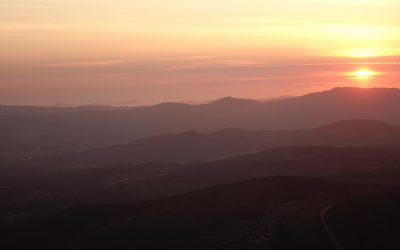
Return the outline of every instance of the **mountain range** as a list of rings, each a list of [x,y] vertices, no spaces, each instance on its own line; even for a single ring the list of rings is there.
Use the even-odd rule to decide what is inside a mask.
[[[400,180],[400,147],[339,147],[317,146],[291,146],[293,147],[275,148],[251,154],[207,162],[179,163],[169,163],[157,162],[135,165],[119,166],[80,171],[74,173],[35,178],[16,178],[3,180],[0,192],[0,215],[17,207],[19,211],[27,214],[48,212],[84,204],[106,204],[145,200],[181,194],[217,185],[266,177],[280,176],[329,177],[347,181],[363,183],[373,183],[397,186]]]
[[[328,91],[264,102],[227,97],[207,104],[194,105],[175,103],[164,103],[153,106],[129,107],[56,107],[0,106],[0,229],[1,249],[18,250],[22,249],[99,250],[119,249],[174,250],[274,250],[313,249],[392,250],[400,249],[397,234],[400,223],[400,117],[397,110],[400,103],[400,89],[387,89],[336,88]]]
[[[276,147],[311,145],[340,146],[346,147],[351,146],[400,146],[400,127],[373,120],[348,120],[321,126],[313,129],[277,131],[251,131],[236,129],[226,129],[211,133],[202,133],[195,131],[190,131],[177,134],[156,136],[137,140],[127,144],[94,149],[77,153],[59,154],[19,161],[13,164],[6,162],[1,172],[3,177],[22,176],[34,176],[58,174],[96,168],[125,165],[132,165],[149,162],[188,163],[198,161],[209,161],[246,154]],[[18,164],[18,168],[12,166]]]
[[[78,112],[38,113],[1,115],[0,120],[0,151],[2,155],[23,156],[34,156],[55,153],[75,152],[94,148],[127,143],[138,139],[156,135],[181,133],[185,131],[195,130],[201,132],[211,132],[227,128],[234,128],[248,130],[283,130],[306,129],[342,120],[361,119],[372,119],[395,125],[400,124],[400,118],[397,114],[400,103],[400,90],[383,88],[364,89],[360,88],[336,88],[325,92],[313,93],[303,96],[267,102],[229,98],[224,98],[208,104],[196,105],[173,103],[163,103],[155,106],[120,109],[83,110]]]

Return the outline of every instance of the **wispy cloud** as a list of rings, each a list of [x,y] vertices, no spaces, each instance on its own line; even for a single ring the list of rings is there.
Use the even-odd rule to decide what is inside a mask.
[[[94,67],[94,68],[98,67],[102,67],[115,66],[123,64],[128,61],[124,60],[102,60],[98,61],[89,61],[71,62],[55,63],[45,64],[41,64],[37,66],[43,67],[47,67],[64,68],[89,68]]]

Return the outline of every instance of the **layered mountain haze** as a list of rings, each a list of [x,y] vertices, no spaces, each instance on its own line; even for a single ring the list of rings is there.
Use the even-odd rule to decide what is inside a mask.
[[[54,155],[5,164],[4,167],[11,166],[18,164],[16,171],[3,170],[2,177],[17,175],[32,176],[67,173],[87,169],[111,166],[135,164],[156,161],[182,163],[196,161],[207,161],[254,152],[269,148],[299,145],[360,146],[400,146],[400,127],[386,124],[375,120],[349,120],[318,127],[313,129],[288,131],[250,131],[235,129],[226,129],[212,133],[201,133],[194,131],[185,132],[180,134],[155,136],[135,141],[128,144],[95,149],[78,153]]]
[[[210,132],[220,130],[228,127],[249,130],[272,130],[305,129],[343,120],[354,119],[373,119],[395,125],[400,123],[397,108],[400,104],[400,89],[374,88],[370,89],[352,88],[337,88],[329,91],[264,103],[256,101],[226,98],[205,105],[193,105],[173,103],[165,103],[154,106],[123,110],[85,110],[78,112],[52,114],[6,115],[0,116],[0,135],[2,139],[0,147],[4,151],[19,156],[28,156],[84,150],[97,147],[126,143],[136,139],[163,134],[179,133],[190,130],[195,130],[201,132]]]
[[[400,120],[397,109],[400,103],[400,89],[384,89],[336,88],[328,91],[280,100],[265,102],[227,97],[207,104],[195,105],[175,103],[163,103],[155,106],[131,108],[95,107],[59,108],[9,107],[0,112],[0,231],[3,242],[11,249],[25,249],[28,243],[43,249],[106,249],[112,248],[175,249],[207,250],[212,249],[272,249],[276,250],[303,249],[335,249],[342,244],[354,249],[392,249],[395,229],[398,225],[397,206],[390,202],[397,201],[400,184]],[[367,206],[369,211],[358,212]]]

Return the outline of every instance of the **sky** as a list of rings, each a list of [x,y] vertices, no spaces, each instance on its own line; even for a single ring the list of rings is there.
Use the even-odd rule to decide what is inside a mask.
[[[297,95],[344,86],[375,87],[400,87],[400,21],[399,15],[400,0],[248,0],[244,1],[232,0],[142,0],[0,0],[0,104],[48,105],[81,105],[96,104],[119,105],[144,105],[168,101],[194,102],[211,100],[226,96],[259,99],[288,95]]]

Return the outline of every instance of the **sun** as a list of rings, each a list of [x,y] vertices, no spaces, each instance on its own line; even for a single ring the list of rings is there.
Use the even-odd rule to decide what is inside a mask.
[[[361,78],[368,78],[374,75],[374,72],[373,72],[369,70],[359,70],[355,72],[354,71],[354,75]]]
[[[350,75],[353,79],[354,78],[362,80],[366,80],[370,79],[375,76],[379,73],[368,69],[360,69],[350,73]]]

